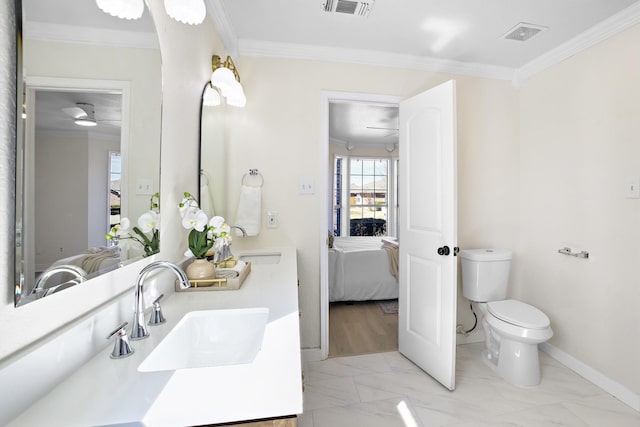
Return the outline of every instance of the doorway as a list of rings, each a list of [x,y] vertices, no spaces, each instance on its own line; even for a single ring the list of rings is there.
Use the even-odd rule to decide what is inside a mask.
[[[323,238],[321,242],[320,256],[321,282],[321,358],[323,359],[341,352],[356,352],[360,354],[372,351],[390,351],[397,348],[397,314],[384,314],[375,302],[342,302],[334,304],[336,310],[331,310],[329,286],[329,255],[327,249],[327,241]],[[356,140],[331,140],[330,131],[330,107],[332,103],[346,104],[350,103],[369,104],[397,109],[400,101],[397,97],[366,94],[358,94],[338,92],[323,92],[321,96],[322,110],[322,130],[321,161],[322,193],[323,206],[321,217],[322,236],[327,236],[327,229],[335,217],[335,194],[333,190],[334,177],[332,172],[335,151],[330,148],[331,143],[342,146],[342,153],[357,153]],[[388,158],[393,158],[392,151],[397,159],[397,141],[392,140],[381,141],[376,148],[382,151]],[[380,128],[371,130],[384,136],[397,132],[397,127],[375,126],[375,123],[362,123],[363,127]],[[330,333],[332,328],[338,335],[336,346],[330,352]],[[347,217],[343,213],[341,229],[348,235],[350,229]],[[388,336],[383,332],[391,329],[395,330],[395,335]],[[337,322],[332,326],[329,321],[332,316]],[[376,337],[376,333],[383,334],[384,338]],[[331,226],[328,233],[333,234],[334,230]],[[379,347],[374,346],[376,342],[381,343]],[[397,203],[395,199],[388,203]]]

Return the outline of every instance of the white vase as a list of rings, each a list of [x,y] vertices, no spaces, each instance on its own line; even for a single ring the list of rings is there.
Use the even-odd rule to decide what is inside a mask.
[[[185,271],[189,280],[202,280],[211,279],[215,278],[215,268],[214,264],[203,258],[204,259],[196,259],[191,263],[187,267]]]

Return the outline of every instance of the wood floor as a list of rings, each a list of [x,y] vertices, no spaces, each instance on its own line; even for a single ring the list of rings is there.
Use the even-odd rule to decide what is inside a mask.
[[[398,350],[398,314],[384,314],[375,301],[367,302],[344,303],[340,302],[330,304],[329,317],[329,357],[335,357],[393,351]]]

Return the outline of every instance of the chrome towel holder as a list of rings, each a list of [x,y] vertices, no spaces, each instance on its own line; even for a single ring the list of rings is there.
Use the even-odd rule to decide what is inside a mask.
[[[558,253],[579,258],[588,259],[589,257],[589,252],[587,251],[576,252],[572,252],[571,248],[567,247],[563,247],[565,248],[558,249]]]
[[[258,169],[252,169],[249,169],[249,173],[245,173],[243,176],[242,181],[242,185],[262,187],[264,183],[264,179],[262,175],[259,173]],[[252,178],[259,178],[259,185],[250,185],[249,182],[253,181]]]

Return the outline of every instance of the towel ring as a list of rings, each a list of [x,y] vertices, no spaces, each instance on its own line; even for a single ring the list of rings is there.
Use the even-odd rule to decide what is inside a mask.
[[[249,172],[244,174],[242,180],[242,185],[252,186],[256,186],[254,185],[249,185],[248,183],[252,177],[258,177],[260,180],[258,187],[262,187],[264,183],[264,179],[262,175],[259,173],[257,169],[250,169]]]
[[[204,185],[208,185],[209,184],[208,181],[209,179],[207,174],[202,168],[200,171],[200,176],[204,178]],[[203,185],[201,181],[201,186]]]

